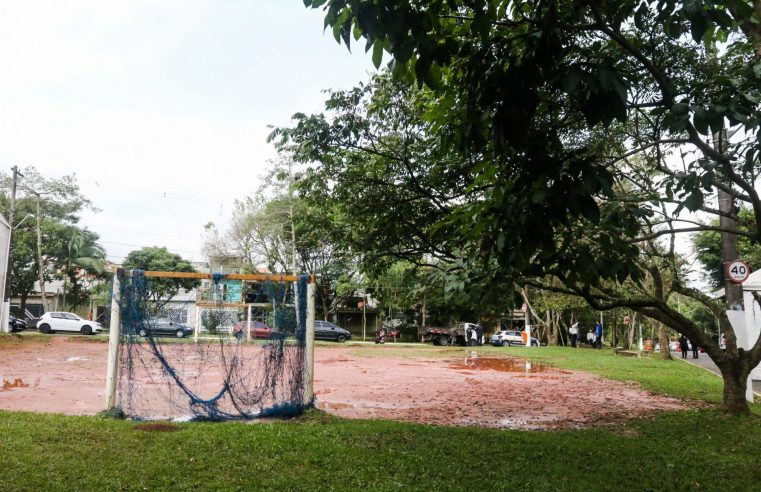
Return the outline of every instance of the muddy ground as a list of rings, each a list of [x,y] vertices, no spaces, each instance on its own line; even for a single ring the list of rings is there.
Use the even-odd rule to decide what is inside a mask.
[[[500,428],[542,429],[569,428],[606,425],[657,411],[686,408],[686,404],[676,399],[650,394],[634,384],[610,381],[588,373],[562,370],[517,359],[498,359],[481,356],[478,351],[464,349],[449,358],[416,357],[388,347],[338,345],[317,347],[315,351],[315,377],[314,386],[318,408],[343,418],[376,418],[442,425],[471,425]],[[83,338],[58,336],[48,337],[24,337],[23,341],[4,343],[0,347],[0,409],[85,415],[95,414],[104,407],[107,344],[94,342]]]

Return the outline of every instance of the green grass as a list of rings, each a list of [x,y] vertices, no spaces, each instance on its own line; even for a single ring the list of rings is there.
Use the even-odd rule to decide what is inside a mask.
[[[751,417],[725,417],[712,405],[707,408],[668,413],[627,422],[612,428],[537,432],[431,426],[385,421],[345,421],[314,411],[300,419],[259,423],[183,423],[177,432],[141,431],[134,422],[93,417],[75,417],[0,411],[0,490],[478,490],[757,490],[761,472],[757,462],[761,441],[760,406],[754,405]],[[562,347],[506,348],[480,347],[481,356],[529,356],[534,363],[549,363],[563,369],[590,371],[616,380],[635,381],[650,390],[679,397],[718,402],[721,394],[721,379],[681,361],[616,357],[610,351],[576,350]],[[370,345],[343,346],[354,356],[461,357],[466,348],[388,345],[381,347]],[[22,343],[16,338],[2,337],[0,343]]]
[[[708,490],[754,490],[761,479],[761,467],[757,466],[758,450],[761,446],[761,418],[737,418],[722,416],[711,410],[667,413],[648,420],[637,420],[616,429],[540,432],[425,426],[384,421],[343,421],[314,413],[309,417],[295,421],[253,424],[235,423],[180,423],[178,432],[138,431],[134,422],[95,418],[0,412],[0,489],[9,490],[477,490],[667,490],[697,488]]]

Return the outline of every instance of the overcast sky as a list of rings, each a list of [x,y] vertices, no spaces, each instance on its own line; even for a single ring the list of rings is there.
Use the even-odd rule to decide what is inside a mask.
[[[84,224],[99,234],[111,261],[120,261],[129,251],[144,246],[165,246],[189,259],[200,260],[202,225],[208,222],[226,223],[233,199],[252,193],[274,150],[265,141],[270,125],[287,125],[293,112],[319,112],[325,99],[322,90],[348,88],[367,78],[374,66],[361,48],[354,55],[335,42],[330,31],[323,33],[323,12],[305,9],[302,0],[133,0],[117,2],[97,0],[1,1],[0,6],[0,155],[0,168],[34,166],[49,178],[75,173],[83,191],[101,211],[84,217]]]

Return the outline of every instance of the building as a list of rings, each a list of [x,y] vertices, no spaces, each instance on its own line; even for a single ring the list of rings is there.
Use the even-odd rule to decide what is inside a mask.
[[[7,283],[8,265],[11,230],[9,222],[0,214],[0,280],[2,283],[3,292],[5,292],[5,286]],[[6,303],[4,298],[2,303],[0,303],[0,332],[9,332],[9,327],[8,323],[9,317],[10,303]]]

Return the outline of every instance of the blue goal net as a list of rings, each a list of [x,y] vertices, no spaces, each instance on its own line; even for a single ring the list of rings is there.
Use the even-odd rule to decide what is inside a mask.
[[[224,286],[224,276],[214,274],[210,295],[189,304],[192,316],[180,309],[170,308],[157,297],[158,282],[167,280],[145,276],[141,270],[134,270],[121,281],[120,296],[121,329],[117,379],[117,407],[125,416],[137,419],[220,420],[297,415],[313,403],[304,397],[307,385],[306,360],[307,276],[300,276],[296,282],[265,282],[243,285],[247,292],[241,292],[232,304],[226,296],[232,288]]]

